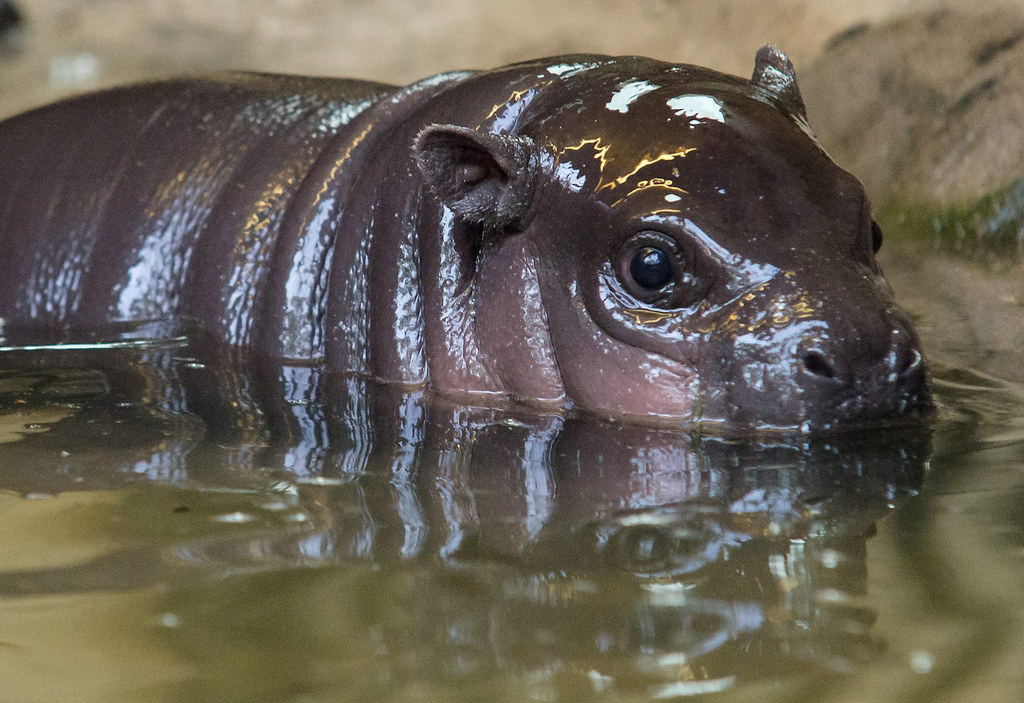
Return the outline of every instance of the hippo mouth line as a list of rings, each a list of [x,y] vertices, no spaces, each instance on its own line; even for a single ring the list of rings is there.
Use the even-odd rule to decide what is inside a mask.
[[[920,427],[924,428],[930,424],[934,416],[934,408],[929,401],[921,401],[913,404],[908,403],[903,410],[888,415],[866,414],[862,417],[852,414],[847,416],[839,415],[828,421],[816,422],[805,420],[798,424],[786,424],[763,421],[749,424],[740,424],[728,417],[697,417],[692,424],[692,430],[694,435],[730,439],[770,438],[775,441],[792,437],[803,441],[809,436],[819,435],[854,434],[859,432]]]
[[[698,433],[720,436],[734,436],[830,433],[885,427],[925,425],[933,418],[934,410],[931,389],[923,358],[915,348],[913,357],[900,371],[890,370],[881,374],[863,374],[844,380],[818,355],[808,354],[792,364],[790,372],[781,378],[776,375],[777,367],[765,365],[758,369],[757,383],[751,382],[749,376],[742,381],[732,380],[715,385],[712,380],[701,387],[693,424]]]

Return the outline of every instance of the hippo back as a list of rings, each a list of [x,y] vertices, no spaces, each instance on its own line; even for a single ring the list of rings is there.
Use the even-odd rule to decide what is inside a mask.
[[[252,74],[230,74],[126,87],[83,96],[25,113],[0,123],[0,150],[5,171],[0,183],[1,312],[9,334],[18,329],[65,338],[71,335],[105,335],[146,322],[191,319],[215,334],[240,345],[254,342],[252,322],[261,307],[275,307],[267,283],[276,257],[291,255],[300,246],[287,221],[291,203],[302,195],[300,187],[320,166],[325,148],[344,148],[352,142],[353,120],[369,106],[397,89],[376,83]]]

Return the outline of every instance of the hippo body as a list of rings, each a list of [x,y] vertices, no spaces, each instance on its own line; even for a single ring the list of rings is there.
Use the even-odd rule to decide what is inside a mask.
[[[0,121],[0,278],[0,310],[7,339],[100,340],[170,329],[200,332],[265,357],[455,394],[589,410],[601,415],[655,418],[690,427],[831,429],[916,418],[929,406],[927,377],[915,333],[894,301],[874,258],[881,237],[859,182],[832,162],[811,137],[789,59],[768,46],[758,53],[753,80],[636,57],[570,56],[523,63],[489,71],[443,74],[403,88],[366,82],[244,73],[147,84],[86,95]]]

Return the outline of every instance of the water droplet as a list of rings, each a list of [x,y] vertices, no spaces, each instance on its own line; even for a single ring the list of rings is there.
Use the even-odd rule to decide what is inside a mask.
[[[529,426],[527,424],[515,419],[509,418],[499,420],[499,424],[506,427],[517,428],[525,428]]]

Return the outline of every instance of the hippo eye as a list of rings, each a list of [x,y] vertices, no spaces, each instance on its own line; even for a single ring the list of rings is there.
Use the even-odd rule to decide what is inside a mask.
[[[873,252],[877,254],[882,246],[883,238],[883,233],[880,227],[876,221],[872,219],[871,224],[871,232]]]
[[[629,272],[632,279],[640,287],[649,290],[656,290],[666,285],[672,278],[672,265],[668,254],[660,248],[645,245],[634,253],[630,262]]]
[[[630,237],[620,248],[615,264],[619,280],[628,293],[644,304],[666,309],[685,307],[702,298],[708,286],[708,280],[700,281],[693,258],[673,237],[659,231],[645,230]]]

